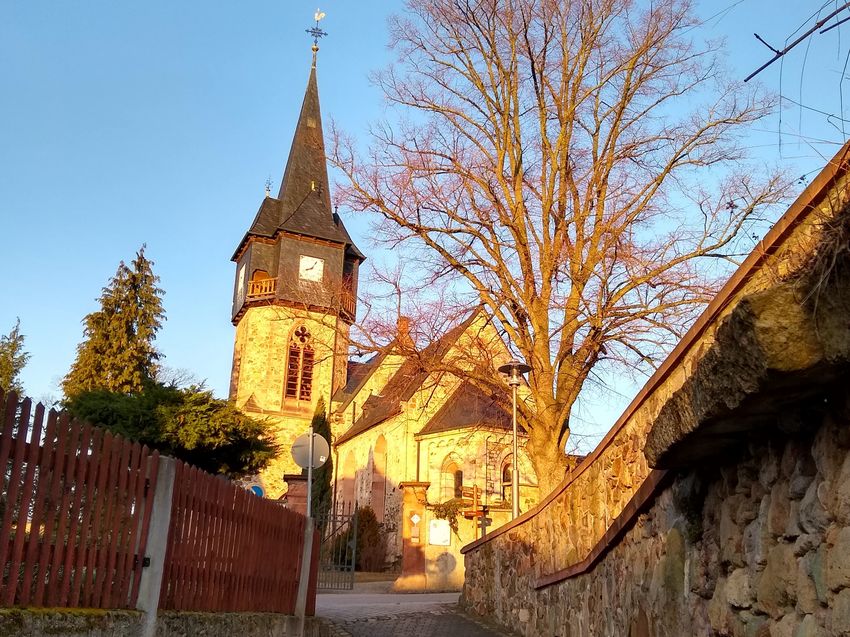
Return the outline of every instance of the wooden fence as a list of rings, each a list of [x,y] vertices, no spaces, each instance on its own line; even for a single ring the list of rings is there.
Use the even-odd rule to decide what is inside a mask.
[[[0,389],[0,467],[3,471],[0,498],[0,606],[115,608],[142,608],[139,589],[148,563],[146,550],[155,552],[164,561],[161,588],[157,582],[160,609],[191,611],[241,611],[294,613],[301,574],[306,518],[275,503],[261,498],[231,482],[170,459],[160,459],[158,453],[52,410],[45,416],[45,408]],[[308,614],[314,609],[318,540],[315,536],[306,606]],[[150,537],[158,526],[150,520],[164,513],[169,533]],[[173,497],[168,501],[171,478],[156,479],[173,462]],[[157,486],[161,486],[165,499],[153,511]]]
[[[179,462],[176,466],[173,502],[160,603],[161,609],[199,611],[254,611],[293,614],[295,607],[306,518],[270,500],[263,499],[232,483]]]
[[[0,584],[0,606],[92,607],[97,608],[134,608],[138,593],[159,457],[158,453],[50,410],[45,419],[45,409],[40,403],[33,409],[31,399],[20,400],[14,392],[0,392],[2,431],[0,435],[0,467],[3,471],[0,500],[0,564],[3,568]]]

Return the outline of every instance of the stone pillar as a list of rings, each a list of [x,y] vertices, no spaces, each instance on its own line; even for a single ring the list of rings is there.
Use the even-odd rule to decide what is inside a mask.
[[[287,485],[286,504],[289,509],[302,515],[306,515],[307,493],[307,476],[299,474],[284,474],[284,480]]]
[[[426,520],[427,489],[431,482],[403,482],[398,485],[403,491],[402,514],[402,573],[393,585],[394,590],[424,590],[427,584],[425,547],[427,541]]]

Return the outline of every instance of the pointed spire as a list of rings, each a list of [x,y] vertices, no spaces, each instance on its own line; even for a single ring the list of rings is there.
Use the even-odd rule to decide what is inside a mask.
[[[345,244],[348,251],[361,260],[366,259],[354,245],[338,215],[332,210],[316,72],[316,54],[319,47],[314,43],[312,65],[289,155],[277,198],[266,197],[252,225],[236,252],[251,235],[271,237],[281,230],[309,237],[324,239]]]
[[[284,228],[290,226],[300,227],[304,230],[334,225],[330,196],[322,123],[315,65],[310,70],[309,78],[278,197],[281,202],[281,213],[280,226]]]

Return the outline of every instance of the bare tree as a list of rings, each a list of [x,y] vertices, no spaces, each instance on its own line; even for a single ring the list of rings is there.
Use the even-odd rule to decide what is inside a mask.
[[[698,24],[686,0],[408,0],[408,13],[391,21],[391,43],[400,61],[375,77],[399,119],[375,126],[369,153],[364,157],[350,138],[335,130],[331,160],[346,176],[340,200],[354,210],[377,213],[376,236],[411,260],[420,291],[446,284],[462,305],[482,305],[530,367],[529,396],[520,414],[544,493],[562,479],[571,411],[582,387],[600,362],[652,366],[714,293],[725,263],[738,249],[736,238],[749,228],[757,212],[782,197],[784,179],[747,165],[738,132],[768,113],[773,104],[754,88],[726,79],[718,58],[719,44],[693,42]],[[463,371],[496,388],[493,370]]]

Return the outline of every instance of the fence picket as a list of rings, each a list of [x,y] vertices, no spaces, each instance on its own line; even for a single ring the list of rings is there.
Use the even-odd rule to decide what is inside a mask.
[[[62,413],[59,419],[59,429],[68,431],[68,440],[65,464],[62,473],[61,499],[58,509],[58,521],[55,540],[49,568],[50,577],[47,589],[46,602],[48,606],[58,606],[59,584],[64,575],[63,570],[65,549],[71,550],[76,538],[69,538],[66,532],[68,525],[74,474],[82,430],[81,422],[71,422],[67,413]]]
[[[27,522],[24,526],[24,531],[16,534],[9,572],[10,581],[14,574],[20,573],[20,586],[11,587],[3,601],[6,606],[14,605],[17,591],[27,589],[32,584],[26,580],[32,577],[32,570],[25,568],[21,573],[21,568],[24,564],[25,551],[33,540],[33,533],[38,537],[38,528],[33,526],[34,520],[34,513],[30,513],[34,498],[36,471],[41,450],[40,443],[45,410],[43,405],[39,403],[36,407],[34,414],[27,458],[27,467],[22,494],[21,511],[26,511]]]
[[[52,461],[50,465],[49,490],[46,494],[45,513],[43,528],[43,537],[40,545],[37,582],[33,599],[33,605],[38,606],[44,605],[45,591],[49,581],[48,576],[56,574],[47,572],[54,549],[54,528],[59,513],[57,503],[62,483],[62,477],[66,456],[66,446],[69,433],[67,428],[63,428],[57,412],[51,410],[48,416],[48,431],[53,420],[56,443],[52,454]],[[49,439],[46,444],[50,443]]]
[[[2,599],[3,605],[10,606],[14,603],[16,594],[18,590],[18,581],[24,542],[28,533],[29,504],[32,496],[32,484],[35,477],[35,462],[38,452],[38,444],[26,446],[26,437],[32,403],[27,399],[21,405],[21,412],[19,417],[18,436],[15,447],[15,454],[20,449],[21,462],[24,462],[24,453],[26,449],[26,470],[21,491],[21,503],[17,510],[17,520],[10,558],[9,574]],[[33,431],[36,438],[41,434],[41,423],[38,417],[41,411],[43,415],[44,409],[41,405],[37,405],[34,423],[38,428],[38,432]],[[6,512],[11,512],[17,499],[10,489],[7,493]],[[8,537],[0,537],[0,541],[4,549],[8,547]],[[9,476],[10,481],[15,482],[14,469],[13,474]],[[4,564],[7,556],[3,555],[0,564]]]
[[[121,441],[119,457],[116,468],[115,481],[111,483],[118,486],[113,492],[107,517],[109,533],[109,539],[105,553],[105,576],[102,580],[103,588],[101,607],[113,607],[113,596],[115,592],[115,569],[118,558],[119,544],[122,533],[123,511],[126,500],[126,490],[128,475],[128,467],[131,456],[132,446],[129,442]]]
[[[11,470],[6,463],[0,464],[5,475],[8,470],[8,488],[4,490],[5,504],[2,519],[0,523],[0,564],[5,564],[8,555],[9,541],[14,523],[17,530],[20,524],[15,524],[14,514],[18,511],[17,501],[20,488],[20,475],[23,468],[24,448],[29,421],[29,417],[31,406],[29,399],[25,399],[20,404],[20,413],[14,444],[10,446],[13,450]],[[12,588],[13,593],[16,583],[12,583],[12,573],[2,589]],[[1,600],[6,595],[0,595]]]
[[[115,577],[113,583],[113,600],[120,600],[122,605],[127,603],[127,597],[129,593],[129,584],[135,545],[134,538],[138,525],[132,514],[136,501],[137,492],[136,488],[140,473],[141,447],[138,442],[131,444],[131,459],[127,469],[127,479],[124,503],[121,510],[122,516],[122,530],[117,543],[122,552],[117,558]]]

